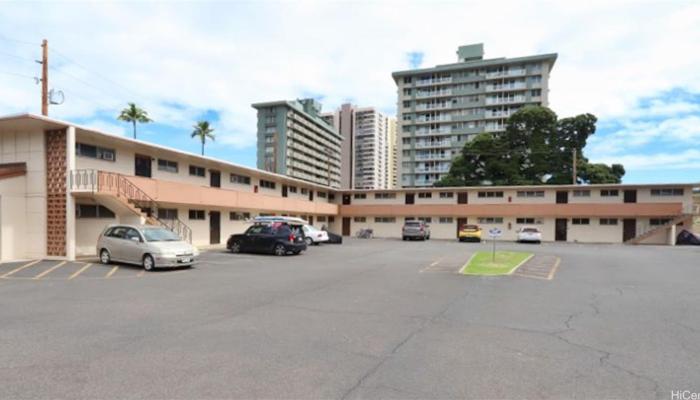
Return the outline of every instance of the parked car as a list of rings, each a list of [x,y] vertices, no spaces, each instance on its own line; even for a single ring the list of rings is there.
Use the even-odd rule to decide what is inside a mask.
[[[320,230],[311,225],[303,225],[303,230],[305,238],[304,239],[307,245],[307,246],[314,245],[318,245],[321,243],[325,243],[329,241],[329,236],[326,231]]]
[[[416,220],[414,221],[406,221],[402,228],[402,239],[405,240],[413,239],[430,240],[430,231],[429,226],[424,221]]]
[[[148,271],[163,267],[174,267],[191,266],[196,263],[199,253],[198,249],[183,240],[173,232],[162,227],[143,225],[110,225],[100,235],[97,242],[96,252],[103,264],[108,264],[113,261],[142,265]]]
[[[540,243],[542,238],[541,233],[539,229],[535,227],[524,227],[517,231],[517,242],[527,242]]]
[[[482,229],[477,225],[469,224],[465,224],[458,230],[458,238],[460,242],[471,241],[481,242]]]
[[[284,222],[274,222],[272,223],[258,223],[248,228],[244,233],[231,235],[227,242],[227,249],[234,253],[246,252],[257,253],[268,253],[280,256],[291,254],[298,254],[307,249],[307,245],[304,239],[303,231],[300,226],[296,227]]]

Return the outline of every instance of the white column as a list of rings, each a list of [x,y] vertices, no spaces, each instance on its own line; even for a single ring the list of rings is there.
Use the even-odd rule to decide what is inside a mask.
[[[670,227],[669,231],[670,235],[669,240],[669,245],[674,246],[676,245],[676,224],[674,224]]]
[[[75,260],[76,254],[76,231],[75,204],[75,200],[71,193],[72,189],[70,185],[70,176],[72,171],[76,169],[75,151],[76,139],[74,126],[70,126],[67,128],[66,139],[66,163],[67,173],[66,196],[66,258],[71,261]]]

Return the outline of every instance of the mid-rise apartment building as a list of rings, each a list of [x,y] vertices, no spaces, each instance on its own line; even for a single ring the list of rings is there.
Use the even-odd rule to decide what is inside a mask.
[[[326,113],[321,116],[341,133],[344,139],[342,147],[342,188],[369,189],[387,189],[392,187],[392,166],[396,159],[391,154],[395,146],[390,134],[396,121],[372,107],[359,107],[349,104],[344,104],[334,112]]]
[[[397,121],[395,117],[389,117],[388,126],[388,144],[389,142],[388,162],[389,188],[394,188],[398,187],[398,164]]]
[[[549,74],[558,56],[554,53],[514,58],[484,59],[483,43],[458,47],[458,62],[428,68],[399,71],[392,74],[398,89],[397,117],[398,115],[400,185],[404,187],[419,187],[430,186],[447,174],[452,160],[459,152],[466,142],[479,133],[504,131],[507,118],[517,110],[528,105],[548,105]]]
[[[257,136],[257,167],[260,169],[336,188],[341,187],[341,149],[342,137],[339,132],[320,117],[321,105],[314,98],[289,101],[278,101],[252,104],[258,113]]]

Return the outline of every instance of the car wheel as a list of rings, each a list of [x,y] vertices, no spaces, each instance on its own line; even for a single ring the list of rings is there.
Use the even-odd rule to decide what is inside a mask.
[[[109,264],[111,260],[111,258],[108,250],[106,249],[102,249],[100,253],[100,262],[103,264]]]
[[[428,235],[427,238],[427,240],[430,240],[430,235]]]
[[[405,237],[404,235],[402,238],[403,241],[406,241],[407,239],[406,235]]]
[[[309,237],[307,237],[304,239],[307,246],[311,246],[313,244],[313,240]]]
[[[155,264],[154,260],[152,256],[147,254],[143,258],[143,263],[142,261],[143,268],[147,271],[153,271],[155,268]]]
[[[233,253],[240,253],[241,251],[241,247],[239,242],[234,242],[231,244],[230,251]]]
[[[285,247],[283,244],[279,243],[274,246],[273,251],[276,256],[282,256],[286,255],[287,252]]]

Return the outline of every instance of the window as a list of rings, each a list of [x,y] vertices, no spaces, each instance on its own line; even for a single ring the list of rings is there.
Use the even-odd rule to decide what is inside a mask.
[[[174,161],[171,161],[162,159],[158,159],[158,170],[174,173],[178,173],[178,163]]]
[[[517,197],[529,198],[544,197],[544,191],[517,191]]]
[[[427,224],[432,223],[432,218],[430,217],[418,217],[417,219],[426,223]]]
[[[410,108],[411,106],[411,101],[403,101],[403,107],[406,108]]]
[[[203,210],[194,210],[190,209],[189,212],[189,219],[192,220],[205,220],[205,211]]]
[[[442,198],[452,198],[454,197],[454,193],[452,192],[440,192],[439,197]]]
[[[443,224],[441,223],[449,224],[453,223],[453,218],[451,217],[439,217],[439,223]]]
[[[205,168],[197,166],[191,165],[189,167],[189,175],[194,176],[205,177],[206,173],[206,172]]]
[[[533,97],[537,97],[541,96],[541,90],[539,89],[533,89],[535,90],[531,90],[531,96]]]
[[[334,193],[330,193],[328,197],[330,201],[336,200],[335,199],[335,195]]]
[[[297,187],[295,186],[289,186],[288,189],[289,192],[292,193],[297,193]]]
[[[478,223],[483,224],[498,224],[503,223],[503,218],[501,217],[482,217],[478,218]]]
[[[618,224],[618,220],[614,218],[601,218],[599,221],[600,225],[616,225]]]
[[[171,220],[178,219],[178,211],[177,209],[173,209],[159,208],[158,211],[158,218],[161,219]]]
[[[573,197],[590,197],[591,193],[591,191],[589,190],[573,190]]]
[[[520,218],[516,218],[516,224],[542,224],[543,222],[541,218],[527,217],[522,217]]]
[[[76,218],[99,218],[108,219],[115,218],[115,215],[112,211],[101,205],[76,204]]]
[[[481,191],[479,192],[478,193],[478,197],[481,198],[502,198],[503,196],[503,191]]]
[[[418,194],[418,198],[432,198],[432,193],[430,192],[419,192]]]
[[[653,218],[651,219],[650,220],[650,225],[655,226],[664,225],[672,221],[671,220],[670,218]]]
[[[654,196],[681,196],[685,193],[684,192],[682,188],[663,188],[659,189],[652,189],[651,191],[651,195]]]
[[[76,155],[86,157],[94,158],[102,160],[111,161],[115,161],[115,150],[92,145],[89,145],[81,143],[76,143]]]
[[[366,217],[354,217],[353,220],[353,222],[360,223],[365,223],[366,221]]]
[[[306,188],[302,188],[301,187],[300,192],[303,195],[307,195],[308,193],[308,189]]]
[[[403,79],[403,83],[406,84],[410,84],[412,81],[412,77],[408,76],[410,77],[404,77]]]
[[[375,217],[374,219],[375,223],[395,223],[396,221],[395,217]]]
[[[600,193],[601,197],[616,197],[619,195],[619,191],[616,189],[602,189]]]
[[[250,219],[250,213],[248,212],[230,212],[229,215],[229,219],[233,221],[237,221],[246,220]]]
[[[326,222],[327,219],[326,216],[318,216],[317,218],[317,222]]]
[[[396,194],[394,193],[375,193],[374,195],[375,199],[394,199],[396,198]]]
[[[230,183],[249,185],[251,184],[251,178],[247,176],[240,175],[231,173],[230,176]]]
[[[277,188],[276,187],[276,183],[271,181],[263,180],[261,178],[260,182],[260,186],[264,188],[273,189]]]
[[[366,199],[366,194],[364,193],[355,193],[353,196],[354,199]]]
[[[572,224],[575,225],[589,225],[590,223],[590,219],[588,218],[573,218],[572,220]]]
[[[318,191],[317,194],[318,197],[321,198],[327,198],[327,194],[326,192],[322,192]]]

